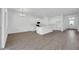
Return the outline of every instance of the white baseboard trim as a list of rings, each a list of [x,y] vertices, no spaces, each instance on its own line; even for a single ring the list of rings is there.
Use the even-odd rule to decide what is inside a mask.
[[[26,30],[22,31],[10,32],[7,34],[11,34],[23,32],[35,31],[36,30]]]

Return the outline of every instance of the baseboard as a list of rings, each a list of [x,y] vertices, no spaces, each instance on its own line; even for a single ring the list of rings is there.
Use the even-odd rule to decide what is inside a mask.
[[[32,32],[30,31],[20,31],[20,32],[8,33],[9,35],[14,34],[18,34],[28,32]],[[34,29],[34,31],[35,31],[35,30]]]
[[[13,34],[25,32],[34,31],[36,30],[22,30],[22,31],[10,32],[7,34]]]

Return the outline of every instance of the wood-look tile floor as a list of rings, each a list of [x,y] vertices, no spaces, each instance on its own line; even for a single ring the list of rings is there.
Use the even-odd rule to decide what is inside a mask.
[[[37,33],[33,32],[27,32],[23,33],[13,34],[9,35],[7,40],[6,47],[5,46],[4,50],[78,50],[79,48],[79,33],[75,30],[67,30],[63,32],[57,31],[53,32],[42,36],[43,35],[38,35]]]

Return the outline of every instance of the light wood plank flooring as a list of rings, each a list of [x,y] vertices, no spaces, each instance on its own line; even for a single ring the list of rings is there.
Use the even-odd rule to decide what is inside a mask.
[[[78,50],[79,48],[79,32],[78,32],[75,30],[67,30],[63,32],[57,31],[53,32],[42,36],[43,35],[39,35],[35,32],[26,32],[22,33],[12,34],[9,35],[7,40],[6,47],[5,46],[4,50]]]

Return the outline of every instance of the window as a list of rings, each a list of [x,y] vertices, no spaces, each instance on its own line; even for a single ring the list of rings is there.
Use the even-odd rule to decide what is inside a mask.
[[[70,25],[74,25],[74,21],[72,20],[70,20],[69,23]]]

